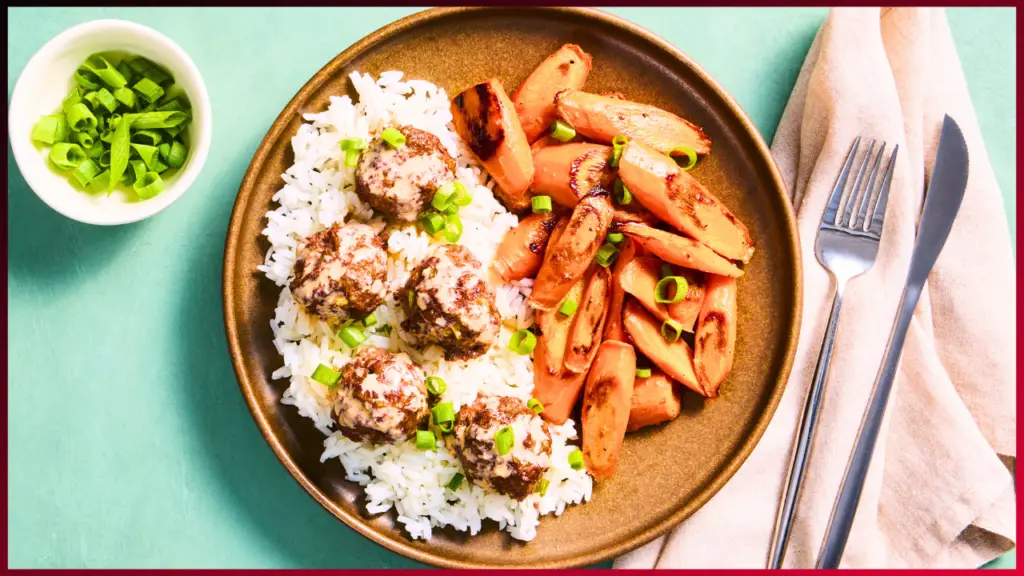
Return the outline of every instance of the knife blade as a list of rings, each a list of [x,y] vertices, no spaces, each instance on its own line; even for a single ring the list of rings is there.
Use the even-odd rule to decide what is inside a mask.
[[[878,373],[839,492],[832,511],[817,561],[817,568],[837,568],[844,552],[880,429],[911,319],[927,278],[947,239],[963,199],[968,178],[969,164],[968,150],[960,128],[950,116],[945,115],[937,150],[909,266],[906,283],[883,360]]]

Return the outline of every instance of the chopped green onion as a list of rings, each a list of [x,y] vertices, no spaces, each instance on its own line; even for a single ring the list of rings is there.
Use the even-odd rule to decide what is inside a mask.
[[[40,119],[33,128],[31,136],[32,140],[47,144],[52,144],[61,140],[63,136],[60,132],[60,125],[59,116],[46,116]]]
[[[426,386],[429,394],[434,395],[442,395],[446,390],[446,383],[444,379],[434,376],[430,376],[426,378]]]
[[[438,428],[445,433],[451,433],[454,427],[454,421],[451,421],[438,424]]]
[[[436,190],[431,200],[431,204],[437,211],[443,211],[448,205],[455,193],[455,187],[453,183],[445,183]]]
[[[614,232],[607,234],[606,238],[609,243],[618,245],[617,244],[621,243],[624,239],[624,235],[621,233]]]
[[[56,131],[57,141],[66,141],[71,133],[70,127],[67,121],[66,114],[62,112],[54,116],[57,120],[57,127]]]
[[[117,66],[117,70],[124,78],[127,84],[131,83],[131,81],[135,78],[135,74],[129,65],[127,61],[122,60]]]
[[[94,91],[87,93],[83,96],[83,100],[88,104],[90,108],[98,112],[101,105],[98,96],[97,92]]]
[[[578,303],[571,299],[566,299],[559,308],[559,312],[566,316],[571,316],[577,311],[578,307]]]
[[[662,264],[660,268],[660,278],[665,278],[673,275],[673,270],[671,265],[667,264]]]
[[[575,470],[579,470],[583,468],[583,453],[578,449],[576,449],[568,455],[568,461],[571,468]]]
[[[95,164],[92,160],[87,158],[75,168],[72,175],[83,188],[87,187],[90,182],[101,172],[100,167]]]
[[[607,268],[617,259],[620,250],[612,244],[606,243],[598,250],[595,259],[600,266]]]
[[[567,142],[576,136],[576,130],[571,125],[561,120],[557,119],[552,123],[550,135],[554,138],[562,142]]]
[[[545,496],[551,482],[546,478],[542,478],[537,487],[537,492],[542,499]]]
[[[343,327],[339,333],[340,337],[349,348],[354,348],[365,341],[367,338],[364,332],[354,325]]]
[[[93,178],[88,187],[88,192],[95,194],[106,191],[109,187],[109,183],[110,171],[105,171]]]
[[[356,150],[349,150],[345,152],[344,165],[349,168],[353,168],[357,167],[360,157],[360,151]]]
[[[366,143],[364,139],[360,137],[355,137],[351,138],[348,138],[341,140],[340,144],[342,151],[360,151],[366,148]]]
[[[657,303],[668,304],[679,302],[685,298],[688,291],[688,284],[685,278],[681,276],[668,276],[663,278],[656,284],[655,291],[655,300]]]
[[[435,212],[426,212],[420,218],[420,223],[428,233],[428,234],[433,235],[445,228],[445,217]]]
[[[71,107],[75,104],[82,102],[82,96],[79,88],[75,87],[72,91],[62,102],[62,109],[65,114],[69,112]]]
[[[544,195],[539,196],[535,196],[531,199],[532,211],[534,213],[547,213],[552,211],[553,207],[551,197]]]
[[[72,104],[67,114],[67,119],[70,126],[73,131],[78,132],[86,130],[90,128],[96,128],[97,124],[97,119],[85,104],[80,102]]]
[[[187,109],[181,104],[180,99],[174,98],[158,106],[157,111],[183,111]]]
[[[462,207],[467,206],[472,203],[472,196],[461,182],[454,182],[455,194],[452,199],[452,203],[457,206]]]
[[[104,83],[114,89],[124,87],[127,83],[126,78],[108,61],[102,56],[98,54],[93,54],[87,58],[83,66],[91,72]]]
[[[377,318],[375,313],[371,313],[365,317],[362,321],[363,327],[368,328],[373,326],[377,324]]]
[[[451,402],[442,402],[434,406],[431,410],[431,414],[435,423],[439,425],[453,422],[455,417],[453,405]]]
[[[651,377],[652,373],[652,368],[636,368],[635,373],[636,378],[647,378]]]
[[[498,431],[495,436],[495,444],[497,453],[502,456],[507,455],[512,449],[514,442],[514,429],[510,426],[505,426]]]
[[[400,147],[406,143],[406,138],[397,128],[389,127],[382,131],[380,137],[393,148]]]
[[[631,193],[620,178],[615,180],[614,187],[614,195],[616,202],[620,205],[627,205],[631,204],[633,198]]]
[[[143,76],[158,84],[163,84],[169,81],[173,81],[172,77],[166,73],[158,66],[144,57],[135,57],[127,63],[129,67],[138,74]]]
[[[544,406],[540,401],[535,398],[531,398],[527,403],[527,407],[535,414],[541,414],[544,410]]]
[[[70,170],[76,167],[88,158],[85,152],[78,144],[60,143],[55,143],[51,149],[49,155],[51,161],[59,170]]]
[[[141,200],[149,199],[159,194],[164,188],[164,184],[158,173],[154,171],[149,171],[144,174],[142,178],[137,179],[133,186],[134,190]]]
[[[432,450],[436,449],[436,438],[432,431],[426,430],[417,430],[415,443],[418,450]]]
[[[453,214],[447,217],[444,227],[444,236],[446,240],[451,243],[457,243],[463,232],[463,225],[460,218],[457,215]]]
[[[100,155],[98,161],[99,165],[104,168],[109,168],[110,164],[111,153],[110,150],[103,150]]]
[[[122,87],[115,90],[113,94],[116,99],[130,109],[135,108],[137,101],[135,94],[131,89]]]
[[[628,138],[625,136],[620,134],[613,138],[613,150],[611,159],[609,165],[614,168],[618,167],[623,151],[624,146],[628,143]]]
[[[174,127],[184,123],[189,120],[189,115],[187,112],[175,111],[152,111],[124,115],[125,118],[130,118],[132,128],[141,130],[146,129],[164,129]]]
[[[164,91],[160,85],[145,77],[144,77],[132,87],[147,103],[153,103],[160,99],[164,95]]]
[[[142,160],[134,160],[129,163],[132,169],[132,180],[133,182],[141,179],[147,170],[145,164]]]
[[[319,364],[316,368],[311,376],[313,380],[328,387],[334,387],[340,378],[341,374],[329,367],[323,364]]]
[[[119,107],[119,101],[114,96],[114,95],[105,88],[102,88],[96,92],[96,97],[100,105],[107,110],[108,113],[112,113]]]
[[[87,70],[82,70],[81,68],[76,71],[73,78],[78,85],[79,86],[87,90],[96,90],[100,88],[99,79],[91,72]]]
[[[531,353],[534,349],[536,345],[536,337],[531,331],[524,329],[520,329],[510,338],[508,346],[510,350],[521,355],[526,355]]]
[[[84,149],[90,149],[93,147],[94,141],[93,137],[86,132],[76,132],[75,135],[75,141]]]
[[[109,151],[101,144],[92,146],[88,151],[89,158],[95,161],[99,161],[103,154]]]
[[[459,488],[461,484],[464,479],[464,475],[460,473],[456,473],[452,478],[447,485],[448,489],[454,492]]]
[[[678,322],[672,319],[668,319],[663,322],[660,330],[663,337],[667,342],[672,343],[676,342],[680,338],[682,330],[682,325]]]
[[[174,140],[171,145],[170,151],[167,158],[168,165],[173,168],[179,168],[183,165],[187,155],[187,148],[178,140]]]
[[[163,137],[159,132],[152,130],[137,130],[132,136],[132,142],[143,145],[155,147],[161,143]]]
[[[692,149],[686,146],[678,146],[669,151],[668,155],[678,162],[677,153],[686,156],[687,160],[686,164],[680,166],[684,170],[690,170],[695,166],[698,160],[696,152]]]
[[[158,159],[158,151],[156,147],[148,145],[132,143],[130,146],[139,156],[144,161],[146,165],[151,171],[155,171],[154,168]]]
[[[443,209],[442,213],[448,216],[452,216],[458,214],[459,206],[451,202]]]
[[[167,161],[170,151],[171,147],[170,143],[165,142],[157,145],[159,157],[163,160]]]

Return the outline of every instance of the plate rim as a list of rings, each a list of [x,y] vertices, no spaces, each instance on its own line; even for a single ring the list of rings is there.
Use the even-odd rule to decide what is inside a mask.
[[[392,22],[366,35],[333,58],[305,83],[277,116],[261,141],[245,173],[234,202],[225,242],[222,279],[222,304],[228,347],[239,388],[263,438],[295,481],[326,510],[359,534],[377,544],[413,560],[443,568],[491,568],[503,566],[446,557],[410,545],[375,530],[360,516],[347,511],[332,500],[306,476],[271,429],[246,372],[234,307],[236,260],[240,243],[244,216],[254,195],[254,185],[273,145],[316,87],[373,46],[418,26],[459,13],[495,11],[503,8],[481,7],[436,7],[419,11]],[[612,559],[646,544],[675,527],[705,505],[736,473],[759,442],[772,419],[788,384],[799,338],[803,307],[803,264],[795,215],[780,169],[756,126],[735,99],[702,67],[672,43],[641,26],[611,13],[588,7],[531,7],[524,10],[554,13],[598,21],[643,39],[664,51],[688,68],[720,98],[753,141],[759,155],[767,164],[773,191],[778,194],[782,204],[788,250],[792,253],[795,305],[777,385],[751,432],[720,473],[694,498],[640,534],[598,551],[563,559],[521,565],[516,568],[544,569],[582,567]]]

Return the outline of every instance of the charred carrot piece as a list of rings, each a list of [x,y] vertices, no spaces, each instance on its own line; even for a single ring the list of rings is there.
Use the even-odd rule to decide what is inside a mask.
[[[531,188],[531,192],[536,195],[549,195],[556,203],[572,209],[580,199],[597,187],[609,188],[615,176],[607,164],[612,152],[612,148],[597,144],[580,142],[540,147],[533,150],[535,174]]]
[[[694,368],[699,380],[711,396],[716,395],[719,387],[731,370],[736,347],[737,321],[737,283],[735,279],[711,274],[708,279],[707,292],[699,317],[695,340]]]
[[[604,480],[613,476],[619,461],[622,446],[630,415],[636,365],[636,355],[631,345],[615,341],[602,342],[586,381],[581,414],[583,456],[587,469],[595,480]]]
[[[747,228],[731,211],[685,170],[681,169],[674,160],[641,143],[631,141],[625,145],[619,165],[619,175],[636,199],[654,214],[678,230],[688,235],[728,259],[748,262],[754,253],[754,243]]]
[[[618,278],[620,286],[624,292],[632,296],[661,322],[671,318],[666,304],[657,302],[655,296],[656,287],[660,279],[660,269],[663,263],[660,259],[652,257],[636,258],[624,268]]]
[[[570,88],[582,88],[591,69],[591,56],[574,44],[566,44],[543,61],[523,82],[513,95],[512,100],[528,141],[533,142],[542,136],[550,127],[556,118],[555,95],[562,90]]]
[[[654,214],[643,208],[638,202],[634,202],[627,206],[616,206],[613,218],[613,228],[626,223],[635,223],[650,226],[657,226],[661,221]]]
[[[540,333],[538,341],[543,340],[546,365],[553,373],[557,374],[563,371],[566,352],[569,347],[570,336],[575,317],[563,314],[557,308],[547,311],[537,311],[536,320]],[[587,278],[583,277],[577,281],[559,304],[559,308],[565,302],[570,300],[577,303],[581,302],[587,283]],[[535,349],[535,361],[541,354],[539,344]]]
[[[607,192],[600,190],[592,193],[580,200],[574,209],[564,230],[555,241],[550,241],[528,301],[532,307],[542,310],[550,310],[557,306],[566,293],[579,278],[583,277],[601,246],[612,220],[613,211]]]
[[[546,420],[557,425],[563,424],[569,417],[582,391],[586,378],[586,373],[580,374],[554,369],[547,364],[548,355],[544,349],[547,345],[543,337],[539,337],[535,350],[534,381],[533,396],[545,407],[541,415]]]
[[[497,195],[507,208],[514,212],[522,212],[530,207],[529,187],[533,179],[534,171],[530,147],[512,103],[499,80],[492,79],[467,89],[452,99],[451,108],[455,130],[498,185]]]
[[[628,342],[627,337],[622,325],[623,305],[625,294],[621,286],[620,278],[622,271],[636,256],[635,243],[629,238],[625,238],[619,255],[613,265],[612,272],[612,283],[604,332],[603,341],[612,340],[624,342]]]
[[[564,369],[576,373],[586,372],[592,363],[601,340],[608,309],[607,304],[611,286],[611,271],[595,263],[591,272],[574,316],[564,360]]]
[[[672,343],[667,342],[662,336],[660,330],[661,324],[637,302],[629,297],[625,305],[623,322],[626,331],[639,351],[647,357],[670,377],[691,389],[704,396],[710,396],[697,379],[693,364],[694,355],[686,341],[679,339]]]
[[[589,93],[574,89],[567,89],[558,93],[555,98],[558,116],[573,126],[577,132],[594,141],[610,144],[616,135],[624,135],[632,141],[639,141],[663,154],[667,154],[678,146],[690,147],[698,154],[708,154],[712,142],[701,128],[676,115],[653,106],[633,102],[613,96],[606,96]]]
[[[496,251],[492,264],[499,276],[507,282],[535,276],[541,265],[549,238],[558,221],[558,216],[554,213],[531,214],[520,221],[516,227],[506,233]]]
[[[632,223],[625,223],[616,227],[634,239],[649,252],[667,262],[687,268],[734,277],[743,276],[743,271],[708,247],[694,240],[644,225]]]
[[[687,293],[683,300],[666,305],[670,317],[680,323],[686,332],[694,332],[698,316],[704,300],[706,289],[706,273],[677,266],[672,266],[672,274],[684,277],[688,284]]]
[[[676,418],[681,413],[681,398],[678,388],[671,379],[659,370],[654,369],[648,378],[636,378],[632,396],[627,432],[633,432],[644,427],[660,424]]]

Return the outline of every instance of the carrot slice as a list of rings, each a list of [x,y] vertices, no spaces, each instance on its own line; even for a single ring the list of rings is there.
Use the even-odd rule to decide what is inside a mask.
[[[708,154],[712,141],[698,126],[673,114],[656,107],[629,101],[612,96],[593,94],[570,88],[559,92],[555,98],[558,115],[575,128],[578,132],[597,142],[611,143],[616,135],[625,135],[631,140],[640,141],[665,155],[678,146],[689,147],[699,154]]]
[[[694,368],[699,380],[710,395],[716,395],[719,387],[731,371],[736,347],[737,321],[737,284],[735,278],[713,275],[708,277],[707,292],[699,317],[695,340]]]
[[[526,78],[513,95],[512,100],[528,141],[533,142],[542,136],[550,127],[556,118],[555,96],[559,91],[569,88],[582,88],[591,69],[591,56],[574,44],[567,44],[549,56]]]
[[[706,287],[706,273],[677,266],[672,266],[672,274],[685,277],[688,284],[688,290],[684,300],[666,305],[670,317],[680,323],[687,332],[694,332],[697,320],[705,297]]]
[[[603,337],[604,341],[611,340],[628,342],[626,334],[622,326],[622,312],[625,293],[621,287],[620,278],[622,271],[636,256],[636,243],[629,238],[625,238],[619,255],[613,265],[612,272],[612,281],[608,309]]]
[[[632,395],[627,432],[633,432],[647,426],[655,425],[675,419],[681,413],[681,398],[678,388],[671,379],[659,370],[654,369],[650,377],[644,378],[636,378]]]
[[[557,425],[563,424],[569,417],[582,391],[586,378],[586,373],[579,374],[553,369],[547,363],[548,354],[545,349],[547,343],[545,337],[539,336],[535,350],[534,381],[533,397],[543,404],[544,409],[541,415],[545,420]]]
[[[581,198],[587,195],[597,186],[609,187],[614,176],[607,164],[612,151],[610,147],[590,143],[580,142],[534,148],[533,161],[535,168],[534,179],[530,189],[534,195],[550,195],[555,202],[572,209]]]
[[[455,130],[492,177],[498,185],[497,195],[504,205],[513,212],[522,212],[530,207],[530,197],[527,191],[533,179],[534,171],[530,147],[512,103],[499,80],[492,79],[467,89],[453,98],[451,108]]]
[[[619,230],[629,235],[648,251],[665,261],[688,268],[727,276],[738,277],[743,275],[743,271],[727,260],[704,245],[691,239],[654,228],[634,223],[625,223],[617,226]]]
[[[607,305],[611,282],[611,273],[609,269],[596,264],[590,274],[581,300],[578,301],[578,308],[574,316],[564,360],[564,369],[576,373],[586,372],[592,363],[599,346],[608,309]]]
[[[541,265],[550,236],[558,221],[558,216],[554,213],[539,213],[530,215],[521,220],[517,226],[506,233],[496,251],[492,264],[496,272],[507,282],[535,276]]]
[[[748,230],[732,212],[686,171],[681,169],[674,160],[656,150],[641,143],[631,141],[624,147],[619,167],[619,175],[636,199],[657,216],[678,230],[690,236],[726,258],[748,263],[754,252],[754,243]]]
[[[699,382],[694,371],[693,360],[693,353],[684,340],[680,339],[670,344],[660,334],[660,323],[638,303],[630,297],[625,304],[623,323],[626,331],[638,349],[663,371],[673,379],[704,396],[710,396]]]
[[[624,268],[619,278],[620,287],[639,302],[661,322],[670,319],[678,321],[686,332],[694,332],[695,325],[704,297],[704,273],[671,265],[672,275],[681,276],[687,280],[688,286],[687,293],[683,299],[674,303],[658,303],[655,294],[657,284],[661,279],[661,269],[664,264],[660,259],[651,257],[635,258],[632,263]]]
[[[555,307],[576,281],[584,275],[594,259],[604,240],[612,219],[613,211],[606,191],[597,191],[581,199],[576,206],[564,230],[556,240],[550,241],[528,301],[532,307],[543,310],[549,310]]]
[[[568,348],[575,316],[566,316],[556,308],[548,311],[538,311],[536,315],[536,321],[540,331],[539,340],[543,339],[545,344],[543,353],[545,357],[545,364],[555,375],[564,369],[565,354]],[[580,303],[587,283],[586,276],[575,283],[558,306],[568,300]],[[539,344],[535,349],[534,357],[536,362],[541,353]]]
[[[657,226],[661,221],[652,213],[644,208],[637,202],[634,202],[629,205],[624,207],[619,205],[616,206],[613,218],[613,227],[628,223],[634,223],[643,224],[649,226]]]
[[[595,480],[604,480],[612,477],[618,464],[631,409],[636,363],[635,351],[631,345],[615,341],[602,342],[586,381],[581,416],[583,458],[587,468]]]

